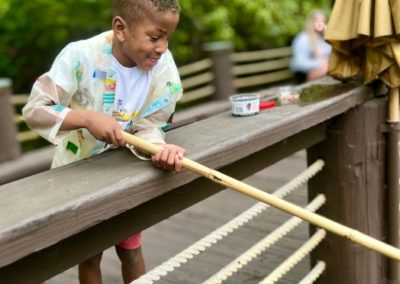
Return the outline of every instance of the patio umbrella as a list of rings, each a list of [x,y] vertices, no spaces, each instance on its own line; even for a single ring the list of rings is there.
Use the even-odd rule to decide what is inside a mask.
[[[329,74],[335,78],[343,80],[361,77],[366,85],[376,80],[381,80],[389,89],[387,126],[388,136],[388,196],[389,218],[389,243],[396,247],[399,247],[399,199],[398,195],[399,185],[399,148],[398,144],[399,112],[400,62],[400,0],[336,0],[332,12],[324,38],[331,44],[333,48],[329,63]],[[389,262],[389,280],[399,281],[399,264],[395,262]]]
[[[362,75],[366,84],[370,83],[377,79],[381,79],[389,88],[398,88],[400,84],[400,37],[400,0],[336,0],[325,35],[325,39],[332,44],[333,50],[329,66],[329,73],[334,77],[340,79],[349,79]]]

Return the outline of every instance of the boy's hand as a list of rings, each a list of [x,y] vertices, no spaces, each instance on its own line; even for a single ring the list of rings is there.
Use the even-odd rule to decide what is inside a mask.
[[[182,160],[186,150],[178,146],[171,144],[163,144],[159,146],[162,148],[162,149],[152,156],[152,161],[154,166],[160,168],[164,170],[170,171],[174,170],[179,173],[182,169]]]
[[[72,130],[82,128],[87,128],[90,133],[97,139],[105,142],[111,144],[118,146],[125,146],[125,142],[122,135],[121,131],[122,129],[119,123],[112,117],[99,112],[86,110],[71,110],[64,120],[61,126],[60,130]]]
[[[87,128],[91,133],[94,136],[99,140],[106,142],[107,144],[111,144],[117,146],[125,146],[125,142],[121,132],[122,128],[116,119],[112,117],[99,112],[92,112],[89,119],[87,124]]]

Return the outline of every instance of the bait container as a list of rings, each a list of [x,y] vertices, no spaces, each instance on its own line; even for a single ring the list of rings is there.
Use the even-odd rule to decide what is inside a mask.
[[[232,115],[235,116],[248,116],[257,114],[259,112],[260,98],[260,94],[256,93],[249,93],[247,94],[239,94],[230,96],[229,98],[232,105]]]

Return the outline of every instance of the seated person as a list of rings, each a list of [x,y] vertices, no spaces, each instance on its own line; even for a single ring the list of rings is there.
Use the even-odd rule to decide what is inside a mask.
[[[314,10],[309,15],[306,24],[305,29],[295,37],[292,43],[292,52],[293,54],[290,65],[291,70],[295,73],[296,81],[299,84],[308,81],[318,79],[325,76],[328,71],[328,61],[331,51],[331,46],[323,39],[323,34],[325,27],[325,16],[323,12],[319,10]]]

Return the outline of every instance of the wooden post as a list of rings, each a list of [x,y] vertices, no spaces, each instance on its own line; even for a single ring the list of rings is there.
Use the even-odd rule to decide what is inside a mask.
[[[233,46],[231,42],[211,42],[213,43],[208,43],[203,46],[204,50],[208,53],[213,62],[212,69],[214,76],[215,97],[213,98],[216,100],[226,100],[229,96],[234,94],[235,90],[233,86],[233,76],[232,71],[233,64],[231,59],[231,55],[233,52]]]
[[[325,160],[326,164],[322,172],[312,179],[309,183],[309,197],[311,201],[317,193],[324,193],[327,198],[327,202],[319,213],[325,216],[383,241],[387,241],[386,236],[387,223],[384,209],[385,199],[385,144],[384,135],[380,130],[380,126],[385,123],[386,104],[384,100],[374,99],[334,119],[332,124],[329,128],[326,140],[307,150],[309,163],[318,158]],[[327,263],[326,270],[317,282],[326,284],[349,283],[355,284],[374,283],[381,283],[387,276],[387,270],[388,262],[386,258],[353,243],[345,241],[330,233],[312,254],[312,260],[314,264],[319,260],[323,260]]]
[[[2,78],[0,78],[0,133],[2,133],[0,140],[0,163],[14,159],[20,156],[21,151],[19,143],[16,138],[17,130],[14,121],[14,110],[10,100],[11,96],[11,80]]]
[[[388,200],[387,204],[388,234],[388,243],[398,248],[400,244],[399,233],[399,125],[400,127],[399,118],[399,88],[390,88],[388,96],[387,131],[387,200]],[[400,277],[400,269],[399,262],[390,260],[389,263],[389,274],[388,278],[391,283],[399,283]]]

